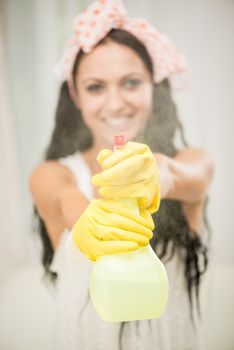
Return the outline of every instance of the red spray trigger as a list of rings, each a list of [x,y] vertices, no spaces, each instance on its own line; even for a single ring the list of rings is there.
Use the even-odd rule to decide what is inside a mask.
[[[114,137],[114,144],[115,148],[120,148],[124,146],[126,142],[126,140],[125,135],[117,135],[115,136]]]

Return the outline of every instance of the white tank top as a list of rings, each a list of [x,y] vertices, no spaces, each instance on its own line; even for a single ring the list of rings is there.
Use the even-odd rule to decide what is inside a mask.
[[[66,231],[63,234],[53,260],[52,269],[58,273],[56,343],[55,350],[196,350],[205,349],[204,345],[201,322],[197,317],[197,313],[194,309],[194,325],[192,324],[189,311],[190,307],[186,287],[183,270],[184,268],[180,261],[179,257],[175,255],[172,260],[165,264],[168,275],[170,288],[168,303],[163,317],[159,320],[149,320],[125,322],[123,329],[122,336],[120,336],[121,323],[109,323],[102,320],[97,314],[90,299],[88,285],[90,268],[91,270],[93,263],[75,247],[74,255],[76,263],[71,261],[65,256],[65,246],[70,232]],[[77,186],[90,201],[93,199],[93,191],[91,181],[91,173],[84,159],[79,152],[58,161],[67,166],[75,176],[77,181]],[[120,337],[122,340],[122,346],[120,346]]]

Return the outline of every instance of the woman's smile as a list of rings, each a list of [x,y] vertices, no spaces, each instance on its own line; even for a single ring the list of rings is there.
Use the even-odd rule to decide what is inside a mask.
[[[112,145],[114,133],[124,133],[127,140],[133,140],[141,133],[144,126],[149,117],[152,107],[152,98],[153,84],[150,74],[142,61],[137,54],[131,49],[123,45],[110,41],[97,47],[89,54],[82,58],[78,69],[76,82],[77,90],[77,100],[84,122],[92,132],[94,143],[100,145],[104,148]]]

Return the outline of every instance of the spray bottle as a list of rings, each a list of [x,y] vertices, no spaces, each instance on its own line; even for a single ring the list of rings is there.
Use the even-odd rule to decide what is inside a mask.
[[[89,286],[91,298],[98,314],[103,320],[111,322],[121,322],[135,320],[153,319],[161,317],[166,306],[168,295],[168,280],[166,271],[164,266],[150,246],[150,243],[147,246],[139,248],[135,251],[102,256],[96,261],[90,274]],[[139,211],[137,199],[121,199],[121,202],[127,206],[139,216]],[[124,147],[125,141],[124,135],[115,136],[115,148],[120,147]]]

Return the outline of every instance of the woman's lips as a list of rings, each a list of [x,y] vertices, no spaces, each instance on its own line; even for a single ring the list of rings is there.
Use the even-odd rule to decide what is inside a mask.
[[[122,126],[126,125],[129,121],[129,118],[127,117],[120,117],[116,118],[107,118],[105,121],[106,124],[112,126]]]
[[[117,116],[119,117],[114,117],[102,118],[102,121],[109,126],[118,127],[123,127],[127,125],[131,120],[132,118],[132,116]]]

